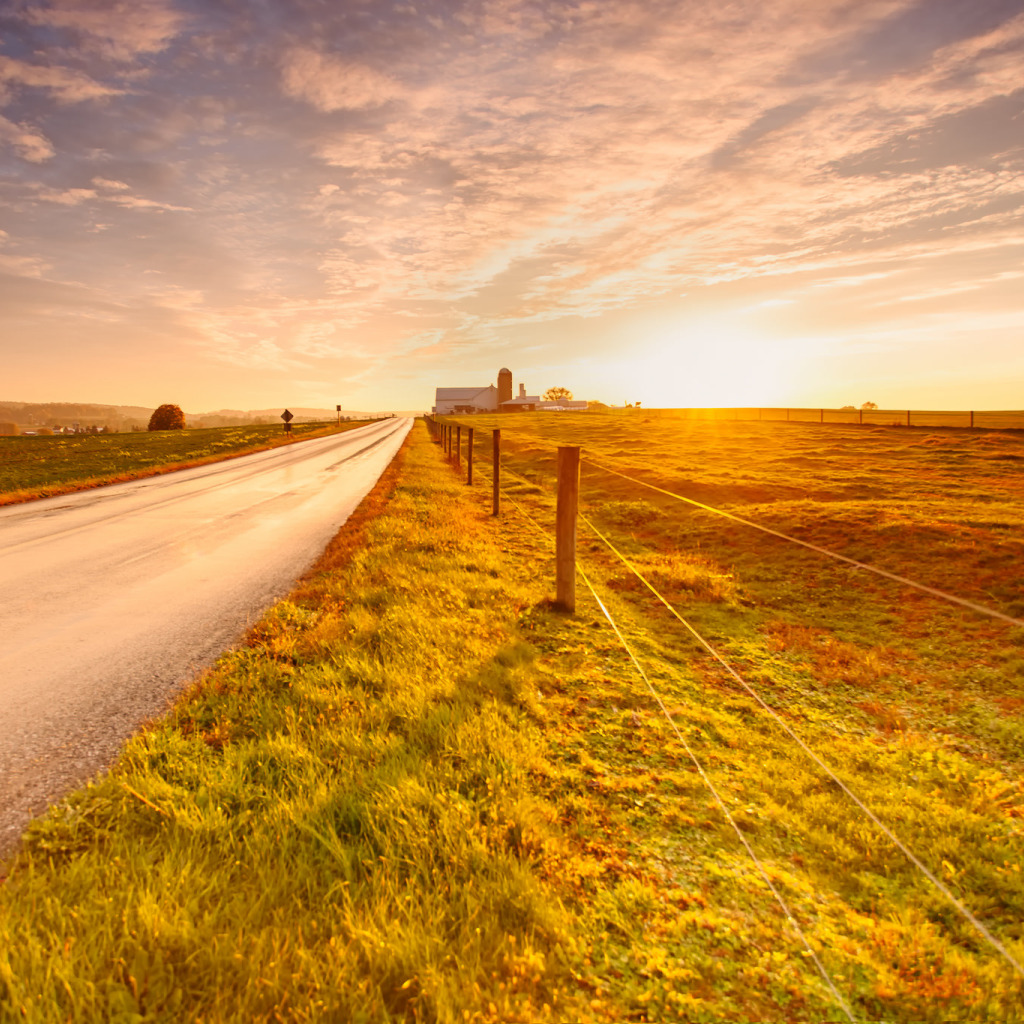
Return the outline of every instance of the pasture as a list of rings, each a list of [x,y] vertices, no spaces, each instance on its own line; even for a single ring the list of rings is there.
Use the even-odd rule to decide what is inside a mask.
[[[107,434],[0,437],[0,505],[58,494],[202,464],[257,451],[338,430],[353,429],[365,423],[351,420],[338,427],[333,424],[293,424],[291,435],[286,435],[280,424]]]
[[[109,775],[70,797],[31,829],[0,890],[0,1015],[30,1019],[310,1019],[480,1021],[1014,1020],[1023,1016],[1024,890],[1019,853],[1024,832],[1024,631],[654,492],[643,481],[1020,618],[1023,610],[1017,576],[1024,543],[1020,440],[1012,436],[794,424],[690,423],[648,415],[541,414],[457,420],[476,429],[478,474],[471,489],[417,424],[402,456],[311,575],[172,709],[130,743]],[[553,611],[553,457],[558,443],[583,446],[582,512],[627,562],[580,522],[580,599],[575,617]],[[489,426],[502,428],[503,512],[490,517]],[[634,572],[635,568],[724,659],[716,661]]]

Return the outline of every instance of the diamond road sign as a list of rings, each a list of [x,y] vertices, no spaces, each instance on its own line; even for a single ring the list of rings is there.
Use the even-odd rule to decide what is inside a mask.
[[[281,415],[281,419],[286,423],[290,423],[294,416],[287,408]]]

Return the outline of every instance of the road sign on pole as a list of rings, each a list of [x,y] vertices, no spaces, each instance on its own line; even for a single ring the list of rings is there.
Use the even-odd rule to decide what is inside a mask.
[[[282,413],[280,418],[284,421],[284,429],[286,433],[291,433],[291,422],[294,417],[294,415],[287,409]]]

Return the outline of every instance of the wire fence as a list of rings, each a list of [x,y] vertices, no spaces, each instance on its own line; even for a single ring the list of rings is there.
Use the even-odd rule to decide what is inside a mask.
[[[744,407],[713,408],[697,408],[641,410],[663,416],[688,420],[726,420],[910,427],[939,427],[977,429],[1024,430],[1024,410],[919,410],[864,408]]]
[[[760,694],[701,632],[681,613],[590,518],[582,514],[581,522],[675,619],[773,721],[873,827],[898,849],[921,878],[968,924],[982,942],[995,952],[1020,979],[1024,979],[1024,965],[951,888],[882,820],[855,791]],[[787,534],[660,487],[593,459],[586,460],[590,465],[708,513],[766,533],[857,569],[875,573],[898,585],[912,588],[937,600],[949,603],[1015,628],[1024,627],[1022,619]],[[621,627],[582,566],[576,566],[579,575],[704,782],[771,890],[789,923],[809,951],[837,1005],[851,1022],[856,1019],[823,963],[815,955],[786,902],[765,873],[764,868],[676,724]],[[520,504],[524,494],[551,499],[550,468],[523,467],[525,472],[514,471],[500,456],[500,431],[495,432],[489,460],[495,495],[494,513],[499,514],[498,492],[542,534],[551,537]],[[443,445],[456,468],[461,465],[463,425],[428,417],[428,426],[435,439]],[[519,434],[516,439],[524,451],[545,463],[564,447],[530,434]],[[499,483],[503,472],[517,479],[517,495]],[[473,432],[467,434],[468,460],[472,462]]]

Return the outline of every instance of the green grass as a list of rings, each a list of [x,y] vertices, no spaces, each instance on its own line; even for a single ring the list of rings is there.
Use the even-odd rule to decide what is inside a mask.
[[[401,458],[308,579],[161,720],[132,740],[111,772],[34,824],[0,891],[0,1020],[665,1021],[842,1020],[841,1012],[600,612],[585,590],[573,618],[551,610],[553,560],[549,540],[509,505],[493,520],[482,443],[476,487],[466,488],[417,425]],[[1012,629],[952,613],[733,528],[586,469],[585,507],[807,741],[1022,960],[1024,893],[1019,854],[1024,812],[1018,713],[1021,642]],[[1021,1020],[1024,997],[1018,978],[768,717],[582,529],[584,564],[692,748],[860,1021]],[[890,436],[851,435],[852,448],[793,471],[786,496],[772,502],[772,458],[810,458],[811,427],[741,429],[566,416],[503,418],[509,495],[544,528],[551,524],[552,445],[571,441],[665,485],[688,473],[746,515],[850,544],[970,591],[1010,587],[1020,534],[1012,475],[941,474],[927,446],[916,460]],[[891,456],[900,467],[859,503],[843,493],[851,476],[883,470]],[[902,511],[929,480],[935,505]],[[974,496],[955,505],[940,498],[955,483]]]
[[[353,429],[366,424],[351,420],[339,428],[332,424],[295,424],[290,435],[284,434],[281,426],[265,425],[92,435],[65,435],[22,437],[0,437],[0,505],[151,475],[249,453],[341,430]]]

